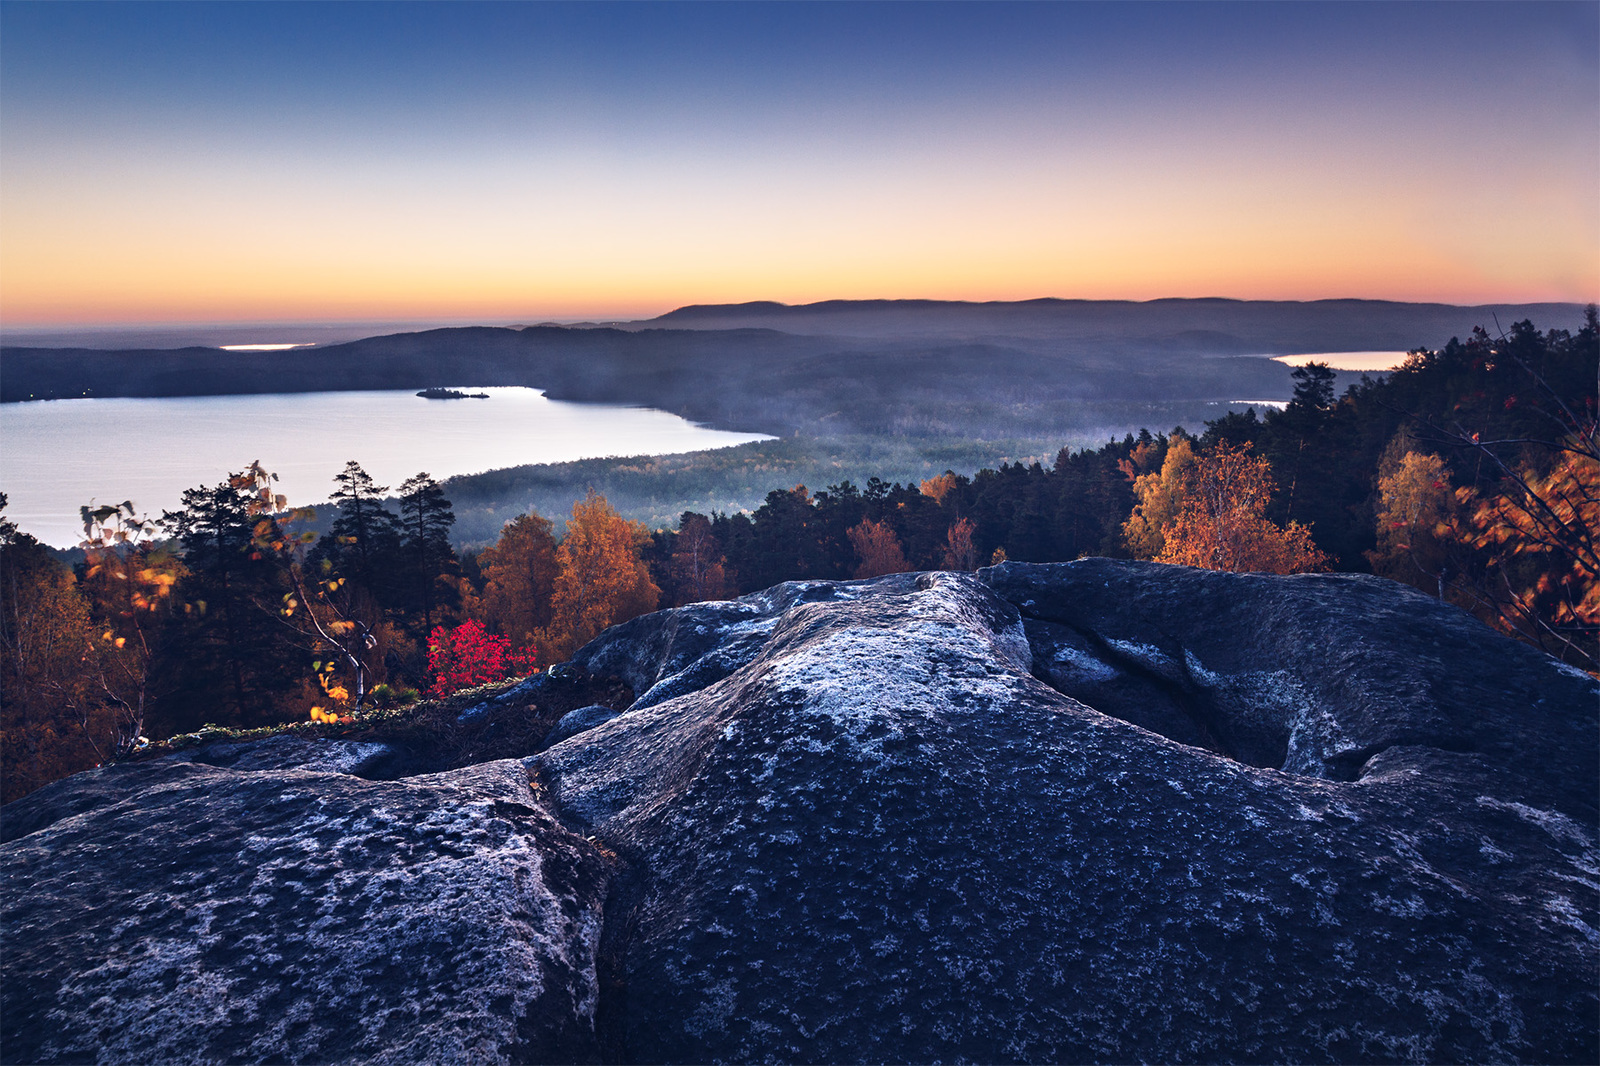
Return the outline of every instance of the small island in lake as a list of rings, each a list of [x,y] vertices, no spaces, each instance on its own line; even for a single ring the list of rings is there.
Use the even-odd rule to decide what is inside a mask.
[[[418,397],[441,400],[451,400],[472,398],[477,399],[487,399],[490,395],[482,392],[470,394],[456,390],[441,388],[428,388],[415,393]]]

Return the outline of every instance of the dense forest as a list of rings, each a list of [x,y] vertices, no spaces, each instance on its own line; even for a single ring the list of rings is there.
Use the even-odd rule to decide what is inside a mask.
[[[1334,372],[1314,363],[1295,371],[1293,398],[1283,410],[1234,412],[1194,428],[1133,435],[1037,461],[905,481],[777,486],[749,513],[685,512],[670,531],[627,521],[596,491],[573,504],[560,535],[549,516],[519,514],[481,551],[460,553],[452,546],[453,504],[426,473],[407,480],[391,499],[353,460],[336,480],[331,523],[275,494],[272,474],[255,463],[221,484],[187,490],[181,508],[151,520],[128,504],[84,512],[83,561],[75,567],[0,520],[0,682],[3,686],[4,799],[206,723],[245,728],[292,721],[349,722],[378,709],[558,663],[607,626],[663,606],[750,592],[789,579],[866,577],[912,569],[972,569],[998,560],[1059,561],[1099,554],[1277,574],[1326,569],[1376,572],[1442,598],[1584,670],[1600,671],[1600,559],[1600,444],[1595,427],[1600,334],[1592,307],[1581,329],[1540,332],[1529,322],[1413,353],[1401,369],[1336,393]]]

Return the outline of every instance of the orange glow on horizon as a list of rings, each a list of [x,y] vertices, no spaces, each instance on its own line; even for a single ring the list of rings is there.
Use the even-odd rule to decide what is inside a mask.
[[[1365,299],[1467,305],[1558,302],[1578,304],[1600,302],[1600,297],[1565,287],[1526,285],[1472,288],[1354,280],[1325,287],[1294,284],[1294,278],[1253,284],[1222,281],[1165,286],[1101,279],[1051,288],[1039,285],[991,286],[884,284],[865,287],[820,282],[773,289],[735,282],[657,295],[632,292],[574,298],[501,296],[449,301],[428,294],[289,298],[271,299],[259,294],[217,293],[206,298],[190,290],[181,298],[127,299],[87,304],[65,298],[31,300],[0,297],[0,322],[11,329],[172,324],[375,321],[456,321],[489,324],[531,324],[547,321],[628,321],[652,318],[680,307],[770,301],[794,306],[833,300],[942,300],[981,303],[1047,299],[1138,302],[1171,298],[1304,301],[1332,299]]]
[[[835,299],[917,299],[1009,301],[1047,297],[1134,301],[1176,297],[1294,300],[1358,298],[1462,304],[1594,301],[1600,293],[1600,269],[1538,270],[1539,264],[1514,262],[1492,271],[1411,246],[1325,248],[1319,255],[1296,255],[1240,238],[1226,248],[1194,240],[1181,247],[1017,248],[1011,254],[970,246],[946,250],[915,246],[859,254],[853,263],[833,264],[818,256],[724,264],[642,254],[624,270],[608,270],[605,264],[490,264],[452,267],[451,256],[419,262],[219,262],[208,256],[165,259],[105,256],[97,270],[76,255],[41,255],[21,271],[29,257],[13,237],[0,270],[0,319],[9,327],[136,323],[428,319],[519,322],[648,318],[685,305],[772,300],[795,305]]]
[[[697,190],[693,200],[673,200],[674,189],[604,189],[561,213],[543,206],[550,197],[515,190],[474,203],[440,207],[428,189],[401,190],[351,209],[351,196],[247,197],[244,204],[207,185],[120,189],[44,190],[37,179],[8,182],[0,201],[5,247],[0,263],[0,320],[11,327],[190,321],[286,321],[443,318],[506,321],[643,318],[689,304],[774,300],[794,305],[832,299],[1021,300],[1042,297],[1144,300],[1171,297],[1301,300],[1359,298],[1452,303],[1588,302],[1600,295],[1600,250],[1583,232],[1600,226],[1592,206],[1571,225],[1553,224],[1578,194],[1569,181],[1501,216],[1507,238],[1482,240],[1466,208],[1447,213],[1422,179],[1396,179],[1382,189],[1340,189],[1335,176],[1321,176],[1284,194],[1281,177],[1192,169],[1180,177],[1129,173],[1021,183],[1010,199],[967,187],[888,189],[895,174],[864,177],[863,189],[795,189],[771,203],[750,189],[728,187],[725,202]]]
[[[0,323],[12,328],[186,322],[636,319],[690,304],[847,299],[1376,299],[1454,303],[1590,302],[1600,298],[1600,19],[1592,4],[760,5],[102,5],[91,20],[75,5],[6,6],[4,152],[0,157]]]

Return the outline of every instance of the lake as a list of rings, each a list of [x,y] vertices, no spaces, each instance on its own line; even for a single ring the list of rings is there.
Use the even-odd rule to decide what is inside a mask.
[[[531,388],[453,386],[463,392],[488,393],[489,399],[427,400],[403,390],[204,397],[84,399],[0,404],[0,490],[10,497],[5,514],[25,532],[60,548],[81,540],[80,506],[132,500],[137,511],[154,517],[179,505],[184,488],[215,484],[257,459],[280,478],[280,489],[294,506],[321,503],[333,492],[333,477],[353,458],[378,482],[393,489],[422,470],[438,479],[504,467],[602,457],[692,452],[772,438],[705,428],[666,412],[643,408],[553,401]]]
[[[1404,351],[1359,351],[1353,352],[1319,353],[1278,356],[1271,357],[1287,365],[1298,367],[1313,361],[1324,363],[1333,369],[1368,373],[1389,371],[1399,367],[1409,354]]]

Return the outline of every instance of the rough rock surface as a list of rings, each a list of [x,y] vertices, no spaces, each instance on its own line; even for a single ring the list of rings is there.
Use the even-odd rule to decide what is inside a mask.
[[[623,679],[639,699],[528,759],[385,783],[350,777],[384,753],[277,743],[100,771],[63,781],[4,809],[4,1059],[171,1059],[749,1061],[1600,1061],[1600,849],[1596,849],[1596,684],[1421,595],[1375,579],[1333,574],[1279,579],[1088,559],[1074,564],[782,585],[742,600],[663,611],[612,629],[577,654],[575,669]]]
[[[543,746],[547,747],[611,720],[620,714],[618,710],[600,705],[591,705],[573,710],[562,717],[544,740]]]
[[[1562,674],[1548,657],[1525,645],[1490,639],[1483,626],[1455,609],[1372,576],[1320,574],[1281,578],[1089,559],[1064,567],[1000,566],[985,572],[992,589],[1021,608],[1039,676],[1054,687],[1099,709],[1182,741],[1209,747],[1243,762],[1321,778],[1353,781],[1371,756],[1403,745],[1485,756],[1497,767],[1546,784],[1549,801],[1576,800],[1574,813],[1593,814],[1596,755],[1593,714],[1582,713],[1591,679],[1577,670]]]
[[[280,736],[261,741],[212,743],[178,757],[215,766],[244,771],[295,769],[348,774],[372,780],[389,780],[433,770],[408,749],[392,742],[300,738]]]
[[[601,637],[579,659],[632,666],[640,705],[534,759],[561,807],[628,864],[608,906],[602,1024],[610,1057],[629,1060],[1364,1061],[1595,1060],[1596,1052],[1595,686],[1446,607],[1377,579],[1327,576],[1282,579],[1096,561],[1055,567],[1001,566],[980,581],[953,575],[907,575],[866,583],[785,585],[736,605],[707,605],[638,620]],[[1152,734],[1056,692],[1068,660],[1095,692],[1122,681],[1121,707],[1154,692],[1162,714],[1191,715],[1236,758]],[[1083,639],[1064,657],[1065,637],[1046,623]]]
[[[0,1058],[9,1063],[258,1061],[427,1063],[561,1060],[592,1054],[595,968],[605,873],[593,850],[537,806],[521,765],[505,761],[389,783],[300,769],[227,769],[173,758],[86,772],[6,806],[0,874],[5,910]]]

